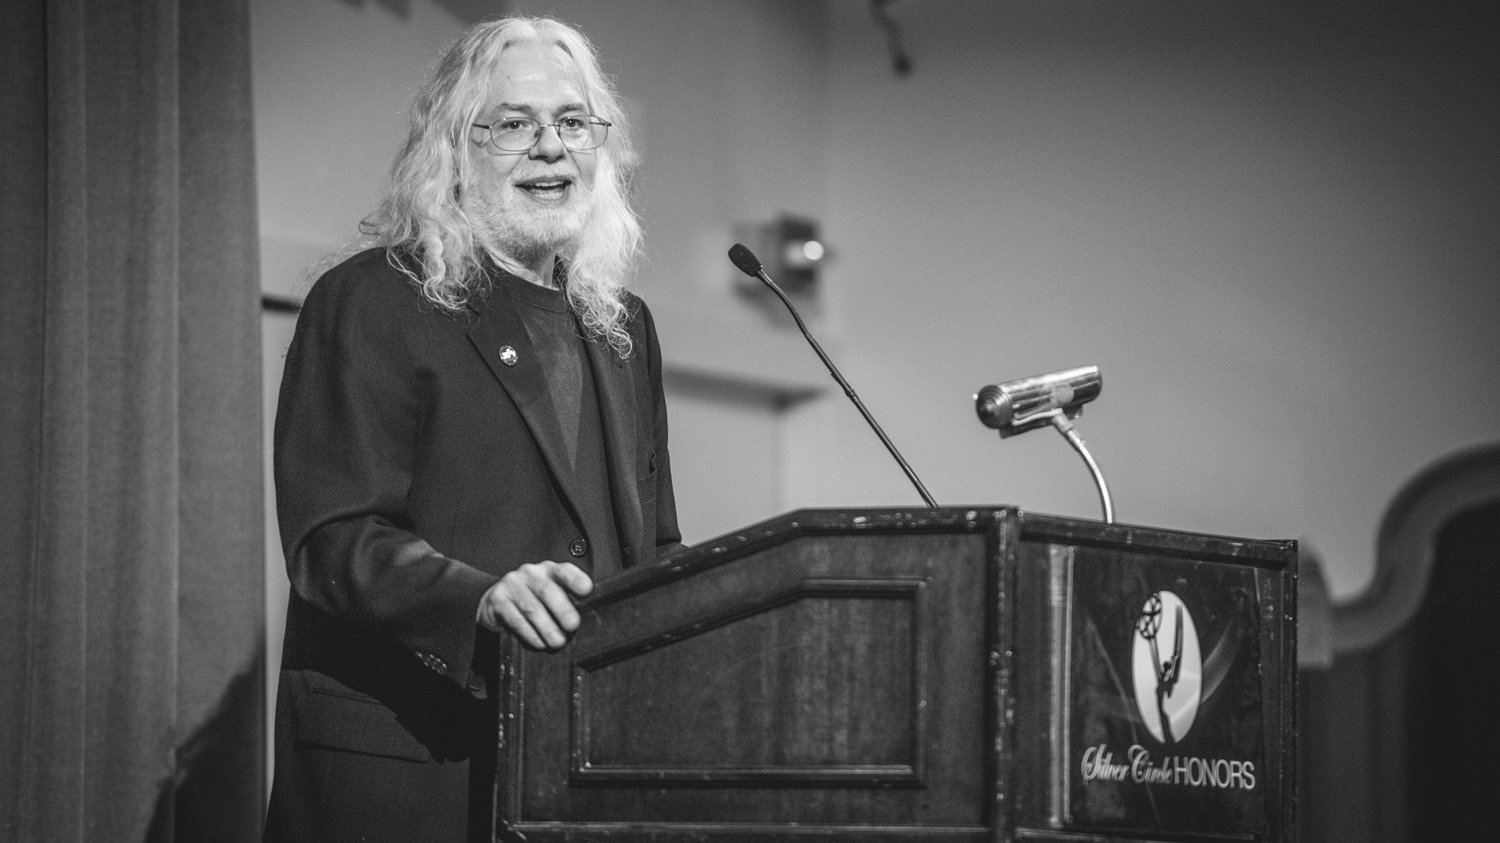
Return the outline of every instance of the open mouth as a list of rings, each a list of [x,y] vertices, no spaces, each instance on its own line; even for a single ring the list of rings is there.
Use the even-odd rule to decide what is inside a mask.
[[[572,178],[559,177],[551,178],[534,179],[518,183],[517,187],[534,198],[545,201],[555,201],[564,197],[572,183]]]

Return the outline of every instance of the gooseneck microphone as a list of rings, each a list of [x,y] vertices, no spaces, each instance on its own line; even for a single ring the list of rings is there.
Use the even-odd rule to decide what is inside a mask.
[[[1114,523],[1114,509],[1108,486],[1097,464],[1071,423],[1082,411],[1082,405],[1097,398],[1103,386],[1098,366],[1084,366],[982,387],[974,396],[976,411],[982,424],[999,431],[1001,439],[1049,424],[1058,430],[1083,459],[1094,478],[1101,502],[1105,523]]]
[[[806,327],[798,312],[784,292],[765,272],[760,261],[745,245],[737,243],[727,251],[729,257],[736,267],[749,276],[758,279],[774,292],[791,313],[799,329],[834,378],[899,465],[929,508],[937,509],[938,505],[830,359]]]

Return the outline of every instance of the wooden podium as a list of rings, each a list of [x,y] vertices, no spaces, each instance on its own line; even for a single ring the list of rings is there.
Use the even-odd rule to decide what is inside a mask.
[[[505,841],[909,841],[1295,840],[1295,542],[1247,540],[1036,515],[1005,506],[938,509],[804,510],[789,513],[602,582],[583,604],[583,626],[564,650],[546,655],[508,644],[503,653],[495,838]]]

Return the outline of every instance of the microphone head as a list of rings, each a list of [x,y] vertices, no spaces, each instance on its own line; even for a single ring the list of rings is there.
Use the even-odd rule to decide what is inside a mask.
[[[974,396],[977,414],[984,425],[993,429],[1000,429],[1009,423],[1014,411],[1010,397],[996,385],[986,385]]]
[[[737,242],[728,252],[729,257],[736,267],[750,277],[757,278],[762,270],[762,264],[749,248]]]

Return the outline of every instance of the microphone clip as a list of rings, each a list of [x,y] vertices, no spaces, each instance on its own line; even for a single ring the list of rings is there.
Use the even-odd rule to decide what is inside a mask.
[[[998,429],[1001,438],[1007,438],[1045,426],[1057,424],[1058,420],[1071,421],[1082,414],[1082,405],[1075,405],[1066,407],[1042,410],[1028,415],[1015,417]]]

